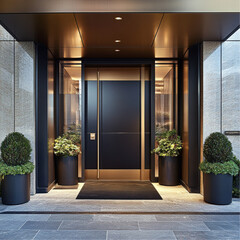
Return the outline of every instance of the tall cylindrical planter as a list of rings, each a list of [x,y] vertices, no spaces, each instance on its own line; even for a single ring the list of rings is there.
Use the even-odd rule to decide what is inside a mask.
[[[4,176],[4,178],[2,181],[2,203],[8,205],[16,205],[25,203],[29,201],[30,199],[30,174],[25,174],[21,175],[20,174],[16,175],[10,175]]]
[[[204,201],[208,203],[219,205],[227,205],[231,203],[232,201],[232,185],[233,177],[229,174],[220,174],[216,175],[212,173],[205,173],[203,174],[204,192]]]
[[[77,185],[78,183],[78,156],[69,156],[67,157],[58,157],[57,164],[57,174],[58,184],[61,185],[68,186],[73,185]]]
[[[164,157],[159,156],[159,184],[164,185],[170,186],[174,186],[179,184],[180,174],[180,165],[178,157],[172,157],[168,156]]]

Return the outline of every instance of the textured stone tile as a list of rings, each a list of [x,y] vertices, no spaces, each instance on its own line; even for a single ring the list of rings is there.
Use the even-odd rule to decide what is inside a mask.
[[[235,231],[240,230],[240,226],[239,222],[204,222],[210,230],[231,230]]]
[[[158,222],[159,221],[191,221],[190,216],[191,215],[184,215],[174,214],[176,215],[172,214],[158,214],[160,215],[155,215],[155,216]]]
[[[33,239],[37,232],[37,230],[33,231],[35,230],[17,230],[5,231],[1,230],[0,233],[0,239],[5,240],[29,240]]]
[[[34,239],[37,240],[64,240],[76,240],[74,239],[83,240],[105,240],[106,238],[106,231],[78,231],[74,230],[70,231],[66,230],[67,231],[55,231],[57,230],[47,231],[49,230],[44,231],[40,230]]]
[[[82,221],[86,222],[93,221],[93,215],[83,214],[52,214],[48,220],[49,221],[61,221],[65,220],[64,221],[68,220],[75,221]]]
[[[59,227],[61,223],[61,221],[27,221],[22,227],[21,229],[25,229],[38,230],[57,230]]]
[[[63,221],[63,222],[60,227],[59,230],[138,230],[138,223],[136,222],[96,222],[98,221],[83,223],[85,222],[79,221]]]
[[[95,220],[93,221],[106,221],[111,222],[115,221],[122,222],[141,221],[152,221],[150,222],[156,221],[156,219],[154,215],[150,215],[130,214],[96,214],[93,219]]]
[[[4,220],[21,221],[45,221],[49,219],[50,215],[51,214],[0,214],[0,220]]]
[[[125,230],[118,231],[114,231],[110,230],[109,232],[108,230],[108,240],[174,240],[176,239],[174,233],[171,231],[123,231]]]
[[[177,239],[180,240],[236,240],[240,239],[239,231],[196,231],[174,231],[174,233]]]
[[[23,226],[25,222],[24,220],[20,221],[3,220],[2,220],[0,222],[0,230],[16,230],[21,228],[21,226]]]
[[[195,221],[208,221],[206,222],[213,221],[236,221],[236,222],[240,220],[240,216],[238,215],[189,215],[189,219]]]
[[[182,222],[174,222],[168,221],[170,222],[139,222],[139,226],[141,230],[164,230],[183,231],[207,231],[209,230],[207,226],[202,222],[198,221],[200,222]]]

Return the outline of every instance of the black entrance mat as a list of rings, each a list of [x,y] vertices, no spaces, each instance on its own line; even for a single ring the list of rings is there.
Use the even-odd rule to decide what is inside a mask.
[[[133,182],[119,181],[90,181],[92,182],[87,182],[85,183],[77,197],[77,199],[110,199],[133,200],[162,200],[161,196],[159,194],[151,183],[146,181],[142,182],[142,181]]]

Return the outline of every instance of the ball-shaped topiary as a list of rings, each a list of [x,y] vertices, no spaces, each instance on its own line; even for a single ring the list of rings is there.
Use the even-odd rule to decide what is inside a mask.
[[[213,163],[218,162],[223,163],[232,160],[232,145],[231,143],[226,136],[221,133],[217,132],[215,132],[211,134],[206,138],[203,149],[203,154],[205,158],[206,161]]]
[[[13,132],[13,133],[8,134],[4,140],[1,145],[1,157],[4,162],[8,165],[11,166],[22,165],[26,163],[30,160],[31,156],[30,155],[32,150],[31,148],[30,141],[22,134],[17,132]]]

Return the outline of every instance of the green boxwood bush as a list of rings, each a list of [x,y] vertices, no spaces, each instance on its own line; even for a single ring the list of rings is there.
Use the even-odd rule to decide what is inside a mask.
[[[219,174],[229,174],[233,176],[235,176],[238,174],[239,170],[238,166],[233,162],[235,161],[230,161],[222,163],[211,163],[207,161],[203,161],[200,165],[199,169],[203,172],[206,173],[212,173],[216,175]]]
[[[232,145],[231,143],[226,136],[221,133],[217,132],[213,132],[215,133],[210,134],[208,138],[205,141],[203,150],[203,154],[206,161],[213,163],[218,163],[216,162],[223,163],[229,161],[232,159]]]
[[[237,175],[233,177],[233,197],[235,197],[240,198],[240,160],[235,156],[233,156],[233,160],[236,164],[238,167],[238,173]]]
[[[234,161],[234,159],[232,151],[232,147],[231,143],[226,136],[221,133],[217,132],[213,132],[215,133],[210,134],[208,138],[205,140],[203,148],[203,154],[205,159],[201,164],[200,162],[199,169],[204,173],[212,173],[216,175],[219,174],[229,174],[233,176],[237,175],[239,171],[239,167],[238,166]]]
[[[56,139],[55,138],[54,149],[54,154],[57,156],[75,156],[79,154],[80,152],[80,150],[78,146],[74,144],[73,143],[70,139],[68,139],[64,136],[61,137],[61,136]]]
[[[161,134],[158,139],[158,145],[153,151],[153,153],[156,153],[157,155],[165,157],[165,156],[169,156],[174,157],[179,155],[182,148],[182,143],[180,138],[177,134],[176,130],[170,130],[172,131],[167,131]]]
[[[1,178],[4,178],[4,176],[9,175],[15,175],[19,174],[23,175],[24,174],[28,174],[32,172],[34,168],[34,166],[32,162],[30,162],[30,161],[22,165],[10,166],[5,163],[1,161],[0,162],[0,172]]]
[[[26,163],[31,159],[31,155],[30,155],[32,150],[31,147],[30,142],[26,137],[25,139],[24,135],[18,132],[14,132],[9,134],[8,134],[4,140],[1,145],[1,157],[2,161],[6,163],[9,167],[10,166],[22,165]]]

